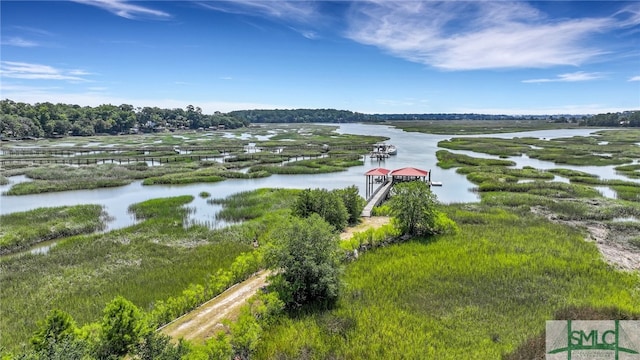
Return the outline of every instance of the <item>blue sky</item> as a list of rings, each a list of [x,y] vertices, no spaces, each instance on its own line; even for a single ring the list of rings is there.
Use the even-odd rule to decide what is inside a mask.
[[[245,109],[332,108],[372,113],[586,114],[640,109],[640,2],[602,1],[413,1],[394,0],[354,1],[315,1],[247,0],[225,1],[136,1],[115,0],[23,1],[1,0],[0,98],[28,102],[60,102],[94,106],[105,103],[174,108],[194,104],[207,113]]]

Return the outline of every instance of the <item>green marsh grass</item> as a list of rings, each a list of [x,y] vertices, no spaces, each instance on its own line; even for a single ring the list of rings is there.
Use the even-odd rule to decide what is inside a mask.
[[[544,120],[521,120],[517,121],[511,120],[424,120],[417,121],[401,120],[399,121],[392,121],[384,123],[410,132],[420,132],[432,134],[443,134],[447,135],[452,134],[462,135],[479,134],[488,134],[518,132],[551,129],[558,129],[577,128],[577,125],[565,123],[550,123]]]
[[[191,196],[173,198],[155,199],[132,206],[132,210],[139,219],[147,219],[130,227],[102,234],[76,236],[62,239],[45,255],[35,255],[27,254],[18,258],[0,259],[0,301],[2,308],[0,319],[0,346],[15,350],[27,341],[35,328],[37,320],[43,319],[49,310],[56,308],[69,312],[80,325],[95,321],[101,317],[104,305],[118,295],[122,295],[143,309],[151,310],[156,302],[178,296],[191,286],[207,283],[209,278],[218,272],[229,269],[239,255],[251,250],[251,239],[247,232],[234,229],[211,230],[198,226],[184,228],[182,217],[186,211],[183,206],[192,200]]]
[[[441,141],[437,144],[443,148],[472,151],[505,157],[526,155],[531,158],[553,162],[557,164],[564,164],[590,166],[598,166],[627,164],[635,158],[640,158],[640,147],[634,146],[627,141],[618,141],[619,135],[609,136],[610,141],[602,141],[602,135],[594,136],[563,138],[544,140],[526,137],[509,139],[495,138],[454,138]]]
[[[51,192],[67,191],[85,189],[92,189],[123,186],[131,183],[130,180],[111,179],[85,180],[79,180],[62,181],[54,181],[38,180],[20,183],[13,185],[9,190],[4,193],[7,195],[24,195]]]
[[[264,331],[264,339],[257,352],[258,359],[289,358],[351,358],[355,359],[376,358],[498,359],[544,329],[546,320],[551,319],[557,310],[570,306],[615,307],[628,312],[640,312],[640,279],[637,274],[616,272],[603,262],[595,245],[584,241],[580,231],[532,216],[521,217],[509,212],[477,205],[477,210],[453,206],[446,211],[461,225],[459,234],[444,235],[429,239],[418,239],[368,252],[348,265],[344,276],[345,290],[335,309],[326,312],[301,315],[296,318],[282,318]]]
[[[626,176],[630,178],[640,178],[640,164],[634,164],[630,165],[627,165],[619,166],[615,168],[616,172],[617,172]]]
[[[296,197],[300,190],[292,189],[270,189],[266,188],[252,191],[241,192],[225,198],[210,199],[206,201],[211,204],[223,205],[223,209],[216,216],[227,221],[232,221],[236,222],[254,219],[264,216],[269,212],[276,212],[281,210],[286,212],[294,202]]]
[[[466,174],[468,180],[476,184],[492,181],[493,182],[504,182],[515,183],[523,179],[550,180],[554,179],[554,175],[544,170],[538,170],[530,167],[526,167],[519,169],[502,167],[482,166],[467,166],[458,168],[455,172],[462,174]]]
[[[559,168],[548,169],[547,171],[553,174],[569,178],[570,179],[576,177],[584,178],[589,177],[594,178],[598,178],[598,175],[581,171],[571,169]]]
[[[435,153],[438,160],[437,165],[444,169],[466,166],[513,166],[517,164],[511,160],[491,159],[477,158],[462,154],[453,153],[446,150],[439,150]]]
[[[352,155],[333,157],[329,157],[307,160],[301,160],[287,163],[282,166],[274,166],[262,165],[252,166],[249,171],[250,173],[262,171],[274,174],[287,174],[291,175],[302,174],[315,174],[337,172],[344,171],[349,167],[362,165],[363,163],[360,155],[352,154]]]
[[[8,254],[23,250],[41,242],[79,234],[90,233],[104,228],[105,214],[101,205],[79,205],[75,206],[69,206],[45,208],[40,208],[24,212],[19,212],[0,216],[0,254]]]
[[[98,136],[79,139],[73,138],[39,141],[34,143],[48,151],[56,144],[73,145],[64,149],[70,153],[79,152],[73,157],[93,161],[104,159],[115,161],[137,159],[136,163],[126,164],[113,163],[75,166],[60,165],[10,164],[0,171],[0,176],[25,175],[35,180],[29,184],[17,184],[7,193],[13,195],[34,194],[48,192],[120,186],[128,184],[135,180],[144,180],[144,184],[180,184],[213,182],[228,178],[250,178],[265,177],[271,174],[309,174],[341,171],[348,167],[361,165],[360,157],[370,145],[387,139],[383,137],[337,134],[335,126],[300,124],[279,124],[263,129],[242,129],[229,132],[219,132],[203,134],[194,132],[182,132],[178,134],[156,134],[109,136]],[[247,153],[243,148],[249,142],[242,138],[226,138],[222,136],[228,133],[237,134],[274,134],[267,142],[254,140],[257,148],[285,149],[280,153],[262,151]],[[191,159],[192,156],[218,156],[221,148],[226,148],[230,157],[225,157],[225,163],[221,164],[215,161]],[[31,161],[35,155],[39,161],[61,159],[43,152],[34,155],[24,154],[24,161]],[[147,166],[143,160],[154,157],[173,160],[158,166]],[[175,146],[189,150],[188,154],[176,154]],[[249,173],[230,171],[236,169],[254,167]],[[331,160],[308,158],[329,156]],[[202,170],[205,168],[218,168],[219,171]],[[331,150],[322,149],[327,144]],[[205,149],[208,145],[215,148]]]
[[[640,313],[633,313],[621,310],[615,307],[606,307],[598,308],[587,306],[576,307],[576,305],[556,311],[553,319],[560,320],[610,320],[614,319],[621,320],[640,320]],[[528,339],[516,349],[503,357],[503,360],[543,359],[546,357],[546,337],[544,331],[539,334]]]

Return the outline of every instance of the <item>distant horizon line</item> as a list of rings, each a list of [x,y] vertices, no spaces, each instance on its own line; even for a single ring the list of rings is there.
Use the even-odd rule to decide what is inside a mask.
[[[506,113],[462,112],[405,112],[371,113],[328,107],[307,108],[303,107],[285,108],[250,108],[238,110],[222,111],[214,111],[206,115],[212,115],[217,113],[224,114],[228,114],[236,112],[261,111],[291,111],[310,110],[314,111],[325,110],[343,111],[370,116],[409,116],[407,117],[440,115],[451,116],[463,116],[468,115],[512,118],[531,117],[540,118],[562,116],[569,116],[573,117],[580,116],[593,116],[601,114],[608,114],[631,113],[640,111],[640,108],[615,111],[582,113],[548,113],[544,114],[526,113],[518,113],[510,114]],[[136,110],[146,108],[146,107],[172,110],[177,108],[184,109],[179,107],[138,106],[125,103],[118,104],[106,103],[94,106],[59,102],[49,102],[51,101],[35,102],[17,101],[7,98],[0,100],[1,101],[11,101],[17,103],[23,103],[32,105],[49,103],[55,105],[60,104],[70,106],[91,107],[93,108],[106,105],[113,106],[130,105]],[[192,106],[198,109],[198,105],[190,104],[184,107]],[[447,119],[450,120],[466,120],[464,119]],[[404,120],[412,120],[410,119],[401,119]]]

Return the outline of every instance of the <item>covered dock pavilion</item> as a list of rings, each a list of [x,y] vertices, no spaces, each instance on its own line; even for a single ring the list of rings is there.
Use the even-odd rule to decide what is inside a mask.
[[[363,216],[370,216],[372,209],[386,199],[390,190],[394,183],[413,181],[424,181],[431,187],[431,182],[430,171],[423,170],[412,167],[405,167],[391,171],[383,168],[374,168],[365,173],[366,177],[366,193],[367,203],[363,211]]]

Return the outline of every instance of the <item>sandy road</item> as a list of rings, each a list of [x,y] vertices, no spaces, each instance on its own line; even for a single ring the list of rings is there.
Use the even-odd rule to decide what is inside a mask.
[[[261,271],[243,282],[233,286],[218,296],[201,305],[201,306],[161,328],[161,332],[175,339],[183,338],[187,340],[194,340],[203,342],[214,335],[216,331],[222,328],[222,321],[225,319],[231,319],[238,313],[241,306],[261,288],[267,284],[266,279],[269,273],[268,271]]]
[[[267,284],[268,271],[265,270],[257,273],[245,281],[233,286],[218,296],[212,299],[195,309],[161,328],[160,331],[176,340],[181,338],[192,341],[202,342],[211,337],[219,330],[223,328],[222,320],[233,319],[249,298]],[[389,222],[389,217],[370,217],[363,218],[361,223],[354,227],[346,229],[341,235],[342,240],[348,239],[356,232],[360,232],[370,228],[377,228]]]

